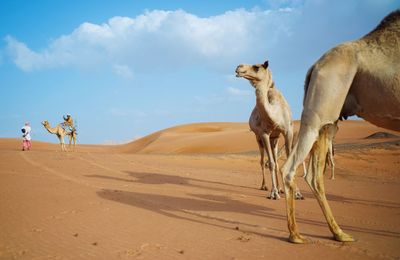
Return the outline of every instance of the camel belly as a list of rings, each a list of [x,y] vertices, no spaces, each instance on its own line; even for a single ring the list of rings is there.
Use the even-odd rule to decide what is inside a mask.
[[[400,131],[400,73],[389,73],[392,75],[385,75],[389,77],[381,78],[367,74],[362,75],[360,72],[355,78],[348,95],[350,101],[350,97],[355,99],[351,103],[355,100],[358,106],[356,110],[356,115],[378,126],[393,130]]]

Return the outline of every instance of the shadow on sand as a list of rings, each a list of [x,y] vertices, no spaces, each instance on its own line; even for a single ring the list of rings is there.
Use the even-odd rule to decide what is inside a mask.
[[[170,184],[181,185],[203,189],[206,194],[192,193],[185,193],[184,197],[128,191],[108,189],[103,189],[97,192],[98,196],[104,199],[148,210],[168,217],[209,225],[215,226],[226,229],[234,229],[240,225],[242,231],[258,235],[265,237],[269,237],[286,241],[286,215],[278,213],[274,209],[233,199],[227,196],[215,195],[211,195],[206,190],[223,191],[228,191],[231,193],[244,193],[235,189],[222,188],[214,187],[219,185],[228,186],[235,186],[222,183],[189,178],[178,176],[155,173],[148,173],[126,172],[131,178],[123,178],[95,175],[91,175],[86,177],[111,179],[119,181],[140,183],[150,185]],[[239,221],[224,218],[219,216],[218,212],[231,212],[269,218],[282,221],[282,229],[274,227],[267,228],[277,232],[271,232],[279,235],[273,235],[255,231],[264,227],[254,224]],[[388,237],[400,238],[400,233],[388,230],[381,230],[372,228],[356,226],[341,225],[344,230],[371,234]],[[316,226],[327,227],[325,222],[312,220],[300,217],[296,220],[300,223],[312,225]],[[348,199],[343,197],[330,195],[329,199],[338,201],[347,200],[348,203],[357,203],[368,204],[368,201],[363,201]],[[306,197],[314,197],[309,192]],[[308,235],[317,238],[322,238],[314,235]]]

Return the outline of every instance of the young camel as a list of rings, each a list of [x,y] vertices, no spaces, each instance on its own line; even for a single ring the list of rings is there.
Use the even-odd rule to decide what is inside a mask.
[[[326,162],[325,169],[327,165],[330,165],[331,170],[331,174],[330,179],[333,180],[335,179],[335,175],[334,173],[335,167],[334,156],[334,152],[333,139],[331,140],[329,140],[328,146],[328,150],[326,156]],[[301,177],[305,178],[307,174],[307,172],[305,169],[305,164],[303,161],[304,175]],[[323,171],[325,172],[325,170]]]
[[[336,125],[339,118],[356,115],[378,126],[393,130],[400,131],[400,10],[396,10],[387,16],[374,30],[358,40],[341,44],[335,47],[323,55],[309,70],[306,77],[305,88],[304,104],[298,141],[286,162],[281,169],[284,179],[287,209],[288,228],[290,233],[289,240],[294,243],[304,243],[309,241],[299,233],[296,222],[294,205],[295,185],[294,179],[296,169],[305,159],[310,152],[310,161],[307,173],[306,180],[318,201],[327,221],[329,228],[337,241],[354,241],[352,236],[343,232],[335,220],[325,195],[323,176],[327,151],[336,131]]]
[[[73,128],[72,132],[66,132],[59,123],[56,127],[52,128],[47,120],[46,120],[42,122],[42,124],[48,132],[52,134],[56,134],[60,142],[62,152],[63,151],[67,151],[66,146],[65,148],[64,137],[67,136],[68,136],[69,140],[69,145],[71,148],[71,144],[73,140],[73,146],[72,150],[74,150],[75,149],[77,133],[75,128]]]
[[[275,87],[270,70],[268,68],[268,60],[263,64],[252,65],[244,64],[239,65],[236,69],[236,76],[246,78],[255,89],[256,97],[256,106],[249,121],[250,128],[255,133],[261,156],[261,165],[263,176],[263,183],[265,186],[264,173],[265,164],[264,159],[264,150],[266,150],[269,161],[268,165],[271,173],[272,181],[272,188],[269,199],[280,199],[277,174],[278,170],[278,143],[279,135],[283,134],[285,141],[285,151],[288,156],[292,148],[293,134],[293,123],[290,108],[284,97]],[[303,197],[298,189],[296,189],[296,199],[302,199]]]

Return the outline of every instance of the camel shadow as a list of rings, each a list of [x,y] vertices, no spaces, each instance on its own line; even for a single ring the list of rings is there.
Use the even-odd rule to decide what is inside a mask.
[[[117,190],[104,189],[97,192],[98,196],[104,199],[115,202],[124,204],[154,212],[167,217],[208,225],[230,230],[235,229],[240,226],[240,231],[251,234],[286,241],[286,235],[281,236],[254,231],[254,229],[259,229],[264,228],[257,224],[248,223],[236,220],[233,220],[218,216],[218,212],[232,212],[268,218],[282,221],[282,229],[274,227],[268,227],[268,229],[279,233],[286,233],[285,225],[286,219],[286,215],[277,213],[274,209],[258,205],[250,204],[235,200],[225,196],[204,194],[187,194],[191,198],[185,198],[167,195],[154,194]],[[342,225],[343,228],[349,231],[372,234],[380,236],[389,237],[400,238],[400,233],[386,230],[381,230],[365,227],[359,227],[346,225]],[[299,223],[312,225],[322,227],[326,227],[326,223],[324,222],[302,218],[298,218]],[[327,237],[311,234],[305,234],[318,239],[322,238],[326,239]]]
[[[400,209],[400,204],[395,202],[386,201],[380,200],[370,200],[358,198],[353,198],[341,196],[339,195],[327,194],[327,197],[328,201],[334,201],[347,203],[352,204],[357,204],[366,206],[381,207],[392,209]]]
[[[400,209],[400,203],[393,202],[389,201],[379,200],[371,200],[359,198],[354,198],[337,195],[329,193],[326,193],[326,197],[328,201],[345,203],[350,204],[356,204],[366,206],[381,207],[391,209]],[[301,192],[304,198],[307,199],[316,199],[314,194],[311,192],[302,190]]]
[[[243,188],[247,189],[256,190],[256,188],[240,185],[230,184],[222,182],[208,180],[193,178],[185,177],[174,175],[169,175],[157,173],[141,173],[130,171],[124,171],[128,174],[136,179],[136,182],[144,184],[170,184],[187,185],[196,186],[204,188],[204,186],[199,185],[195,185],[192,183],[199,183],[208,185],[211,184],[219,185],[227,187]]]
[[[156,173],[142,172],[124,171],[128,176],[124,178],[112,176],[98,175],[85,175],[85,177],[94,178],[98,178],[110,180],[120,181],[127,182],[144,184],[149,185],[162,185],[167,184],[178,185],[182,185],[195,188],[213,190],[211,191],[230,192],[233,190],[237,191],[238,188],[240,188],[242,193],[246,193],[249,195],[254,195],[256,194],[249,191],[258,191],[258,189],[254,187],[243,186],[207,180],[185,177],[175,175]]]
[[[229,229],[235,228],[231,225],[246,227],[251,231],[246,232],[266,237],[271,237],[287,241],[284,237],[261,233],[251,230],[258,227],[263,228],[259,225],[226,219],[217,215],[218,212],[231,212],[281,220],[282,222],[282,230],[271,227],[269,229],[286,233],[285,225],[286,219],[285,213],[277,213],[275,209],[248,203],[233,199],[226,196],[205,194],[197,194],[193,193],[187,194],[185,198],[167,195],[153,194],[118,190],[104,189],[97,192],[98,196],[104,199],[148,210],[169,217]],[[196,179],[173,175],[167,175],[156,173],[147,173],[126,171],[131,178],[125,178],[97,175],[87,175],[87,177],[101,178],[119,181],[155,185],[170,184],[179,185],[220,192],[240,192],[235,189],[229,189],[229,184],[211,181]],[[345,230],[373,234],[381,236],[400,238],[400,233],[386,230],[381,230],[365,227],[342,225]],[[299,217],[297,222],[317,226],[326,227],[325,221],[317,221]],[[342,200],[347,198],[332,195],[328,195],[328,199],[336,200]],[[225,186],[223,188],[213,187],[209,184],[216,184]],[[305,195],[308,198],[314,198],[313,194],[306,192]],[[314,234],[309,236],[317,238]],[[254,193],[249,196],[257,196]],[[346,199],[351,203],[352,199]]]
[[[258,232],[250,229],[262,228],[256,224],[251,224],[220,217],[215,212],[234,212],[252,214],[259,216],[267,216],[266,212],[273,209],[245,203],[231,199],[225,196],[202,194],[188,194],[191,198],[185,198],[165,195],[153,194],[104,189],[97,192],[98,196],[104,199],[116,202],[151,211],[167,217],[221,228],[229,230],[237,230],[240,232],[287,241],[286,237]],[[285,232],[284,229],[279,232]]]

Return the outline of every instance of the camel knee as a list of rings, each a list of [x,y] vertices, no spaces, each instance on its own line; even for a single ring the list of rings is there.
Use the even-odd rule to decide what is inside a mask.
[[[282,178],[285,188],[294,189],[296,185],[295,184],[294,178],[295,172],[293,171],[286,171],[283,167],[281,171],[282,177]]]
[[[272,160],[270,160],[268,164],[269,169],[271,172],[275,169],[276,165],[276,163]]]

